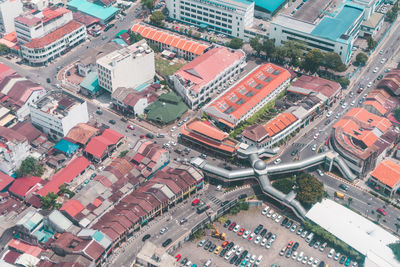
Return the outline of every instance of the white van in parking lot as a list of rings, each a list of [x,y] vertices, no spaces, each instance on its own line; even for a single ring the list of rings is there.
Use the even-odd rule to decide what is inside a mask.
[[[310,233],[307,237],[305,241],[307,243],[309,243],[312,239],[314,235],[314,233]]]

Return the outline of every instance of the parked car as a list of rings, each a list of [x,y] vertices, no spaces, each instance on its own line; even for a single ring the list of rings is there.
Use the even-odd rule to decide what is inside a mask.
[[[110,122],[109,123],[114,125],[116,122],[116,121],[112,119],[108,121]]]
[[[149,234],[147,234],[143,236],[142,241],[144,242],[152,236]]]
[[[386,214],[386,211],[381,208],[378,208],[376,211],[380,214],[386,216],[387,212]]]
[[[172,241],[172,240],[173,239],[169,238],[163,242],[162,245],[163,247],[167,247]]]

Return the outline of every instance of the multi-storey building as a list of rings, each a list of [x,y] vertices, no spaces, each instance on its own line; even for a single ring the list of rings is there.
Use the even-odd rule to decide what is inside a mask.
[[[147,45],[146,40],[142,40],[132,45],[110,53],[96,60],[99,86],[112,94],[117,88],[122,87],[134,88],[145,83],[153,80],[155,74],[154,51]]]
[[[288,70],[273,64],[267,63],[258,67],[232,87],[227,90],[207,106],[203,111],[213,119],[217,123],[222,127],[232,129],[236,127],[240,122],[249,118],[261,108],[276,97],[286,88],[290,81],[291,76]]]
[[[206,27],[214,31],[219,32],[235,37],[244,38],[244,31],[245,27],[251,27],[253,23],[254,13],[254,2],[243,0],[217,0],[213,1],[203,0],[166,0],[166,6],[169,12],[169,17],[173,19],[196,25],[200,27]]]
[[[50,62],[61,55],[67,52],[72,48],[84,41],[86,38],[86,27],[82,24],[73,20],[46,35],[42,37],[32,39],[32,41],[26,43],[21,46],[21,50],[22,58],[29,62],[32,65],[44,65]]]
[[[43,37],[51,32],[73,20],[72,11],[64,8],[50,9],[52,8],[46,8],[41,11],[37,11],[33,13],[24,14],[19,16],[15,18],[15,29],[17,37],[18,43],[23,44],[30,42],[34,39]]]
[[[51,91],[36,102],[30,105],[31,119],[33,124],[46,133],[54,139],[59,139],[67,135],[72,128],[79,123],[86,123],[89,119],[87,106],[87,102],[66,92],[62,91]]]
[[[1,0],[0,3],[0,32],[6,34],[15,31],[14,23],[14,19],[18,16],[23,12],[23,5],[21,1],[19,0]]]
[[[207,101],[211,100],[211,96],[225,83],[233,79],[235,75],[240,73],[242,66],[245,61],[245,53],[241,50],[232,50],[225,47],[217,47],[211,49],[204,54],[199,56],[176,72],[172,77],[175,90],[180,94],[188,106],[192,109],[202,107]]]

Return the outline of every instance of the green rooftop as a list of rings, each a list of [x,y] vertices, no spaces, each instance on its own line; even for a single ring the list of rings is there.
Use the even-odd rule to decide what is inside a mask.
[[[98,73],[96,72],[90,72],[84,79],[80,84],[81,87],[95,94],[96,93],[100,90],[100,86],[98,84]]]
[[[145,112],[147,115],[147,119],[163,125],[171,123],[182,117],[181,116],[188,110],[188,108],[181,98],[173,92],[169,92],[160,96],[157,101],[148,106],[145,110]]]
[[[81,12],[99,19],[105,21],[109,19],[116,14],[119,10],[118,8],[112,7],[105,7],[89,2],[85,0],[70,0],[67,5],[68,7]]]

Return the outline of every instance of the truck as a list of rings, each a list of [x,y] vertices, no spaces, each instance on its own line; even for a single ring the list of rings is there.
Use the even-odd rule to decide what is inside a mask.
[[[204,203],[201,204],[201,205],[197,207],[197,213],[200,214],[207,210],[208,208],[209,210],[209,205],[208,205]]]

